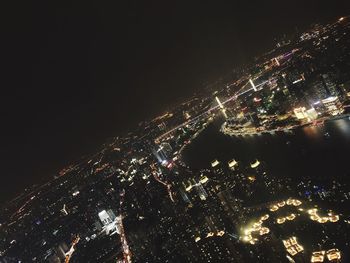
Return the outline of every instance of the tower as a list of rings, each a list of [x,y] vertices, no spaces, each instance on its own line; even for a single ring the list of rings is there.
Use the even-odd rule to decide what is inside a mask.
[[[227,119],[228,117],[226,113],[226,109],[225,108],[217,96],[215,98],[219,106],[219,107],[221,110],[225,118]]]
[[[257,91],[257,88],[256,88],[255,84],[254,84],[252,79],[249,79],[249,83],[250,83],[254,91]]]

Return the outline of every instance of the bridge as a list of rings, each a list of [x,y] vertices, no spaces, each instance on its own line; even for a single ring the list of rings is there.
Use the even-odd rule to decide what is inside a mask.
[[[269,81],[263,81],[258,84],[255,83],[259,78],[270,70],[269,68],[263,70],[255,76],[251,76],[246,78],[241,78],[245,83],[239,90],[235,92],[235,94],[222,102],[218,103],[218,105],[212,107],[208,110],[182,123],[170,130],[156,138],[155,141],[158,142],[178,129],[181,128],[198,120],[205,115],[210,112],[218,109],[222,106],[231,101],[235,100],[239,97],[251,91],[256,92],[262,89],[262,86],[270,81],[277,79],[271,77]],[[299,49],[294,49],[289,52],[280,55],[271,59],[271,61],[275,66],[279,68],[279,72],[288,67],[286,64],[294,54],[300,51]],[[236,84],[231,84],[226,87],[228,88],[235,85]]]
[[[254,84],[254,81],[260,77],[258,77],[254,79],[249,79],[249,81],[243,86],[232,96],[222,102],[217,98],[216,101],[217,99],[218,104],[212,107],[206,111],[180,124],[172,129],[161,135],[154,141],[159,141],[178,129],[199,120],[202,117],[212,111],[219,109],[224,109],[224,105],[229,102],[235,100],[239,97],[253,90],[254,92],[258,91],[262,89],[261,86],[262,86],[268,82],[269,81],[264,81],[260,83],[257,85]]]

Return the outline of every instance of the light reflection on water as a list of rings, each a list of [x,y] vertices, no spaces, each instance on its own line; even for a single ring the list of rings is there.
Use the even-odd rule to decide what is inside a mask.
[[[317,140],[321,140],[323,137],[325,130],[323,126],[310,126],[302,129],[306,136],[310,139]]]
[[[334,121],[334,126],[338,129],[336,130],[340,132],[338,133],[344,137],[344,138],[349,139],[350,139],[350,121],[347,117],[346,119],[341,119]]]
[[[291,133],[286,133],[266,134],[258,136],[234,137],[225,136],[218,131],[218,127],[213,126],[204,131],[184,152],[184,159],[190,166],[198,169],[207,167],[214,158],[224,163],[233,158],[239,162],[239,165],[248,165],[250,161],[256,158],[265,162],[269,171],[274,176],[282,178],[289,177],[299,182],[305,178],[311,178],[313,185],[322,188],[326,181],[332,181],[335,179],[340,183],[349,182],[350,178],[350,119],[341,119],[332,121],[319,126],[311,126],[297,129]],[[305,235],[297,230],[293,230],[297,237],[302,236],[301,243],[310,244],[317,244],[317,240],[320,240],[317,235]],[[345,254],[348,248],[343,246],[340,240],[339,249]],[[337,235],[332,235],[332,241],[338,242]],[[346,204],[343,208],[346,212],[348,208]],[[331,230],[330,233],[340,233],[336,231]],[[282,231],[285,231],[289,232],[289,228]],[[313,227],[309,233],[313,233]],[[329,233],[327,229],[323,233]]]
[[[350,120],[347,118],[327,122],[323,125],[317,126],[311,126],[297,129],[291,133],[286,133],[266,134],[258,136],[232,137],[221,134],[218,130],[219,125],[212,125],[195,139],[183,153],[184,161],[195,170],[208,167],[210,163],[213,159],[218,159],[223,162],[226,162],[233,158],[241,161],[246,164],[256,158],[265,161],[275,175],[293,177],[304,177],[309,176],[317,178],[327,178],[331,176],[341,176],[348,175],[350,178],[350,169],[348,165],[350,161]]]
[[[305,135],[308,139],[321,142],[325,139],[332,139],[333,136],[338,137],[335,139],[340,140],[338,139],[343,139],[347,141],[350,139],[350,121],[347,117],[342,119],[335,120],[327,122],[323,125],[314,126],[310,126],[302,128],[301,131],[303,131]]]

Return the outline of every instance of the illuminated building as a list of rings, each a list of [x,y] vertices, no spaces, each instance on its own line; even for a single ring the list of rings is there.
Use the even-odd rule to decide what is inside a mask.
[[[191,116],[188,112],[184,112],[184,116],[186,120],[190,119],[191,117]]]
[[[251,168],[256,168],[260,165],[260,161],[256,159],[255,161],[251,163]]]
[[[213,169],[211,169],[213,173],[217,178],[218,179],[222,179],[222,178],[224,175],[225,174],[221,163],[217,160],[215,160],[211,162],[211,168]]]
[[[207,199],[208,195],[201,183],[197,183],[195,186],[195,188],[199,197],[200,197],[200,200],[204,200],[203,201]]]
[[[257,91],[257,89],[255,85],[256,84],[254,84],[252,79],[249,79],[249,82],[252,87],[254,91]]]
[[[238,166],[238,162],[234,159],[233,159],[229,161],[228,164],[228,165],[231,170],[235,170],[236,169],[234,168]]]
[[[314,108],[311,108],[307,110],[306,109],[305,107],[300,107],[298,108],[294,108],[294,113],[297,119],[302,120],[306,119],[308,121],[314,120],[318,118],[318,114]]]
[[[322,102],[320,101],[321,100],[317,101],[312,105],[315,110],[318,114],[322,114],[327,111],[326,110],[326,109]]]
[[[313,263],[320,262],[324,262],[325,255],[325,251],[315,251],[317,252],[313,252],[311,257],[311,261],[309,261]]]
[[[279,66],[280,66],[280,64],[278,60],[279,59],[275,57],[274,59],[273,59],[276,65]]]
[[[66,208],[66,204],[65,203],[63,207],[60,211],[65,215],[68,215],[68,212]]]
[[[334,248],[335,249],[331,249],[326,252],[327,257],[329,261],[334,262],[340,262],[341,258],[341,253],[338,249]]]
[[[229,118],[228,117],[226,110],[227,111],[226,109],[221,102],[217,96],[215,98],[219,106],[219,107],[223,114],[225,118]]]
[[[343,113],[344,109],[338,97],[334,96],[333,97],[329,97],[325,99],[322,100],[322,102],[326,108],[327,112],[332,115],[337,115]]]
[[[305,114],[306,108],[304,107],[300,107],[298,108],[294,108],[294,110],[293,110],[295,115],[297,119],[301,120],[306,118],[307,117],[306,112]]]
[[[171,154],[173,150],[170,144],[166,142],[165,142],[163,143],[162,143],[159,149],[159,150],[162,154],[163,155],[167,158],[169,159],[171,156]]]
[[[321,54],[341,52],[342,46],[327,47],[323,38],[334,33],[349,42],[349,35],[331,29],[331,34],[322,34],[312,42],[298,44],[299,53],[275,54],[283,49],[263,57],[267,62],[248,69],[238,69],[239,80],[232,82],[231,76],[216,84],[214,88],[226,86],[227,101],[213,100],[211,89],[195,96],[192,105],[185,103],[153,121],[145,121],[140,124],[137,133],[131,132],[109,144],[100,152],[63,173],[55,181],[32,193],[27,191],[29,203],[22,207],[22,200],[14,200],[17,204],[1,215],[0,261],[6,256],[18,256],[22,262],[63,262],[69,247],[65,246],[54,250],[61,241],[71,245],[73,233],[82,237],[72,260],[76,262],[126,262],[132,251],[134,262],[289,262],[320,262],[338,262],[342,256],[346,262],[349,252],[341,243],[349,240],[350,219],[346,213],[337,215],[332,211],[318,212],[305,201],[322,194],[323,202],[332,204],[334,209],[346,210],[350,197],[348,185],[337,186],[333,172],[319,180],[318,172],[322,164],[310,166],[305,161],[310,177],[295,173],[293,180],[283,174],[277,177],[271,176],[266,171],[264,162],[257,160],[246,163],[226,154],[234,154],[235,158],[240,158],[240,147],[233,152],[224,150],[217,155],[221,161],[204,158],[202,169],[194,172],[181,153],[184,148],[188,147],[213,119],[213,107],[218,115],[224,114],[229,128],[244,136],[256,137],[276,130],[276,136],[299,124],[289,113],[294,107],[305,106],[293,110],[298,120],[313,120],[326,111],[331,113],[341,107],[338,100],[327,97],[336,95],[344,105],[350,105],[337,92],[337,87],[344,85],[344,93],[349,91],[348,55],[346,61],[334,56],[331,67],[326,66],[327,58],[322,58]],[[283,152],[275,151],[272,165],[285,168],[278,158]],[[246,147],[247,152],[265,159],[258,150],[260,144],[255,147]],[[281,140],[284,146],[294,149],[298,142]],[[112,207],[122,215],[117,217],[108,209],[101,211],[104,207]],[[310,149],[303,144],[302,158],[308,155]],[[285,196],[295,196],[302,197],[305,203]],[[121,205],[121,188],[125,194],[125,203]],[[237,118],[230,118],[228,109],[237,114]],[[131,241],[130,251],[126,245],[126,236]],[[275,146],[267,140],[264,149]],[[211,144],[204,140],[203,152]],[[339,70],[336,65],[339,61],[345,67]],[[270,64],[273,55],[276,67]],[[163,138],[158,140],[155,147],[153,138]],[[151,157],[151,149],[158,160]],[[121,228],[123,220],[127,231]],[[106,236],[114,233],[120,234],[112,237]],[[350,54],[344,45],[345,54]],[[124,250],[126,257],[120,258]],[[295,235],[300,239],[301,244],[296,240]],[[222,89],[216,94],[224,94]],[[305,253],[302,247],[305,240]],[[240,229],[245,223],[248,227]],[[257,218],[258,211],[263,213]],[[261,127],[252,127],[254,123]]]
[[[209,180],[207,176],[203,176],[203,174],[200,179],[200,183],[203,184],[204,184]]]
[[[70,250],[69,249],[66,243],[63,242],[56,247],[52,249],[50,249],[52,253],[52,255],[48,257],[48,262],[64,262],[66,257],[66,253]],[[6,260],[3,262],[7,262]],[[0,262],[2,262],[1,260]]]
[[[212,169],[213,168],[217,167],[217,166],[221,163],[217,160],[215,160],[211,162]]]
[[[165,130],[166,132],[166,124],[163,122],[159,124],[158,125],[159,130],[164,132]]]
[[[307,110],[306,113],[308,120],[314,120],[318,118],[318,114],[316,110],[313,108],[311,108]]]
[[[265,168],[266,168],[264,164],[257,159],[254,160],[254,161],[250,163],[250,170],[253,174],[251,176],[247,176],[248,181],[249,185],[253,186],[256,190],[265,192],[267,194],[276,194],[280,185],[277,180],[273,177],[269,175]]]
[[[111,216],[114,216],[110,213],[111,211],[109,213],[105,210],[101,211],[98,215],[100,220],[103,224],[103,225],[107,225],[113,222],[114,218]]]
[[[166,142],[162,142],[157,150],[153,150],[153,153],[156,157],[158,161],[159,162],[165,165],[169,163],[167,162],[172,158],[172,154],[173,150],[170,144]]]
[[[120,233],[120,231],[118,228],[118,219],[115,215],[112,210],[104,210],[100,212],[99,212],[98,216],[103,225],[102,229],[104,230],[107,235],[112,235],[116,233]]]
[[[292,237],[286,240],[283,240],[283,243],[288,253],[292,256],[294,256],[303,251],[304,249],[298,242],[296,237]]]
[[[310,85],[310,91],[312,95],[311,94],[310,100],[312,101],[317,100],[315,101],[321,100],[326,98],[331,95],[330,94],[325,85],[323,81],[318,78],[318,79],[313,80]]]
[[[325,88],[327,92],[328,96],[334,96],[338,95],[337,88],[336,90],[336,85],[331,79],[329,75],[330,74],[322,74],[322,80]]]

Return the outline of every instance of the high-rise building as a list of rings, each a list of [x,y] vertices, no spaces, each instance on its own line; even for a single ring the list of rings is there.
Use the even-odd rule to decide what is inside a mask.
[[[294,108],[294,110],[293,110],[295,115],[298,120],[304,120],[311,121],[317,119],[318,115],[317,110],[316,112],[315,108],[311,108],[307,110],[306,109],[305,107],[300,107],[298,108]]]
[[[334,96],[338,95],[338,93],[336,85],[332,79],[330,78],[329,74],[322,74],[322,79],[325,89],[327,90],[328,96]]]
[[[211,162],[211,167],[214,175],[218,178],[222,178],[224,174],[224,171],[222,165],[218,160],[215,160]]]
[[[322,100],[322,102],[324,105],[328,113],[332,115],[337,115],[343,113],[344,109],[342,105],[337,96],[333,96]]]
[[[163,122],[159,124],[158,125],[159,130],[164,132],[164,130],[165,132],[167,127],[166,124]]]
[[[162,142],[164,143],[161,143],[158,149],[154,149],[153,152],[153,153],[157,159],[159,163],[163,163],[167,164],[168,160],[172,158],[172,154],[173,150],[170,144],[166,142]]]
[[[232,117],[232,115],[228,109],[226,109],[217,96],[216,98],[215,96],[216,102],[217,102],[219,107],[225,118],[226,119],[227,119]]]
[[[231,190],[230,189],[219,192],[218,194],[217,194],[220,200],[222,205],[224,206],[225,210],[229,215],[231,220],[233,220],[235,222],[239,219],[242,214],[241,211],[242,205],[242,201],[234,196]]]
[[[117,218],[113,212],[113,211],[109,209],[108,211],[104,210],[100,212],[99,212],[98,216],[103,225],[102,229],[106,232],[107,235],[112,235],[116,233],[120,233],[120,229],[118,227],[117,220],[116,220]]]
[[[326,88],[324,84],[321,80],[316,80],[310,84],[311,88],[311,92],[312,94],[310,99],[316,101],[318,101],[326,98],[329,96],[329,92]]]
[[[304,107],[300,107],[298,108],[294,108],[294,110],[293,110],[295,115],[297,119],[301,120],[306,118],[307,117],[306,112],[306,108]]]
[[[104,210],[100,212],[99,211],[98,217],[99,215],[99,218],[103,225],[107,225],[112,222],[113,222],[116,217],[113,212],[114,211],[108,210]]]

